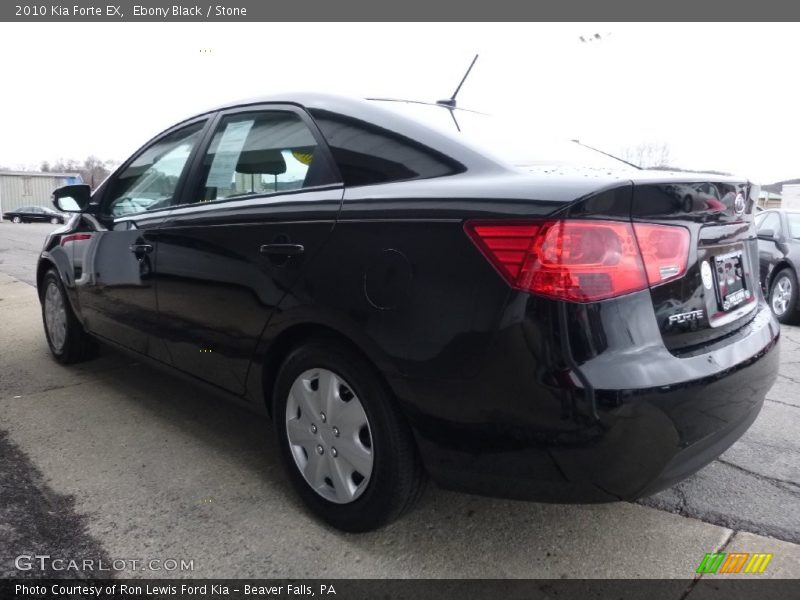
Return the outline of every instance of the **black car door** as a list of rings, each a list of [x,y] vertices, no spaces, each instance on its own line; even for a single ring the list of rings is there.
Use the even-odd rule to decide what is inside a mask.
[[[783,227],[780,213],[773,211],[769,211],[760,215],[756,223],[758,239],[759,259],[759,275],[765,295],[769,293],[769,280],[773,270],[785,255],[780,246],[783,235]]]
[[[333,229],[344,191],[322,138],[307,114],[296,106],[264,105],[230,110],[219,115],[204,152],[195,159],[188,196],[189,203],[175,208],[159,231],[159,254],[156,272],[161,331],[175,367],[235,393],[242,393],[255,347],[269,317],[313,255],[318,252]]]
[[[174,200],[180,194],[190,160],[198,148],[207,120],[199,120],[168,131],[146,146],[109,178],[92,199],[101,205],[96,219],[84,217],[94,231],[73,243],[74,265],[80,265],[80,277],[75,277],[78,299],[87,330],[138,352],[164,358],[158,344],[152,344],[158,338],[156,300],[153,275],[157,258],[157,229],[164,221]]]

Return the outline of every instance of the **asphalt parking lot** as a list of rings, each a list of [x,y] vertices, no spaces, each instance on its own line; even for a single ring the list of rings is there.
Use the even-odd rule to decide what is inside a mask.
[[[120,354],[105,349],[96,360],[67,368],[52,361],[43,336],[32,274],[43,237],[53,226],[0,224],[0,530],[0,576],[20,576],[12,563],[18,554],[38,552],[64,557],[193,561],[192,570],[177,575],[199,577],[518,577],[691,578],[706,551],[774,552],[774,557],[764,576],[800,578],[800,327],[783,327],[781,374],[754,426],[729,451],[693,477],[664,492],[635,504],[551,505],[490,499],[452,493],[430,486],[415,512],[379,532],[348,536],[319,524],[302,508],[281,471],[269,423]],[[123,576],[176,576],[176,572],[125,570]],[[585,560],[588,552],[604,560]]]

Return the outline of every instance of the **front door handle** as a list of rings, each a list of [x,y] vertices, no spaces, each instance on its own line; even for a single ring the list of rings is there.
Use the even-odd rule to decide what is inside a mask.
[[[296,256],[304,253],[305,248],[302,244],[280,243],[263,244],[260,248],[260,253],[264,255],[273,256]]]
[[[132,244],[130,247],[130,251],[137,255],[148,254],[152,253],[154,247],[150,244]]]

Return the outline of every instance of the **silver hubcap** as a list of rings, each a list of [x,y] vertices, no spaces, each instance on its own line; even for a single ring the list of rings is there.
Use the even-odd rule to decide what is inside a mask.
[[[45,295],[44,313],[45,317],[45,323],[50,341],[54,349],[59,353],[63,348],[66,337],[66,312],[62,296],[58,287],[55,283],[51,281],[48,286]]]
[[[772,297],[772,302],[771,302],[774,313],[779,316],[783,315],[788,308],[792,295],[792,283],[790,279],[784,275],[777,280],[773,288]]]
[[[320,368],[306,371],[299,376],[292,385],[287,402],[286,429],[291,452],[296,464],[306,481],[320,496],[334,503],[345,504],[355,500],[366,490],[372,471],[374,458],[370,426],[362,404],[349,385],[341,377],[329,370]]]
[[[21,219],[18,217],[14,217],[12,220],[12,222],[16,223],[20,223]]]

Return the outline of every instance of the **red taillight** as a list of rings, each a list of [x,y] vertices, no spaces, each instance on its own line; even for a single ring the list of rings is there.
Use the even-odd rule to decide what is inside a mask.
[[[513,284],[518,278],[520,271],[540,228],[540,224],[526,224],[512,225],[467,223],[467,231],[478,246],[496,267],[500,270],[501,274]]]
[[[678,272],[671,271],[680,253],[688,254],[688,231],[678,227],[655,225],[636,225],[636,231],[631,223],[611,221],[559,220],[521,223],[467,222],[466,230],[476,245],[513,287],[534,293],[571,301],[597,301],[644,289],[648,286],[681,275],[685,270],[686,260],[685,255]],[[647,250],[644,264],[639,248],[643,236]]]
[[[71,234],[65,236],[61,239],[60,243],[61,247],[70,242],[78,241],[82,241],[91,239],[92,234]]]
[[[634,227],[650,285],[654,285],[678,278],[685,274],[687,265],[690,239],[689,231],[683,227],[640,223],[635,223]]]

